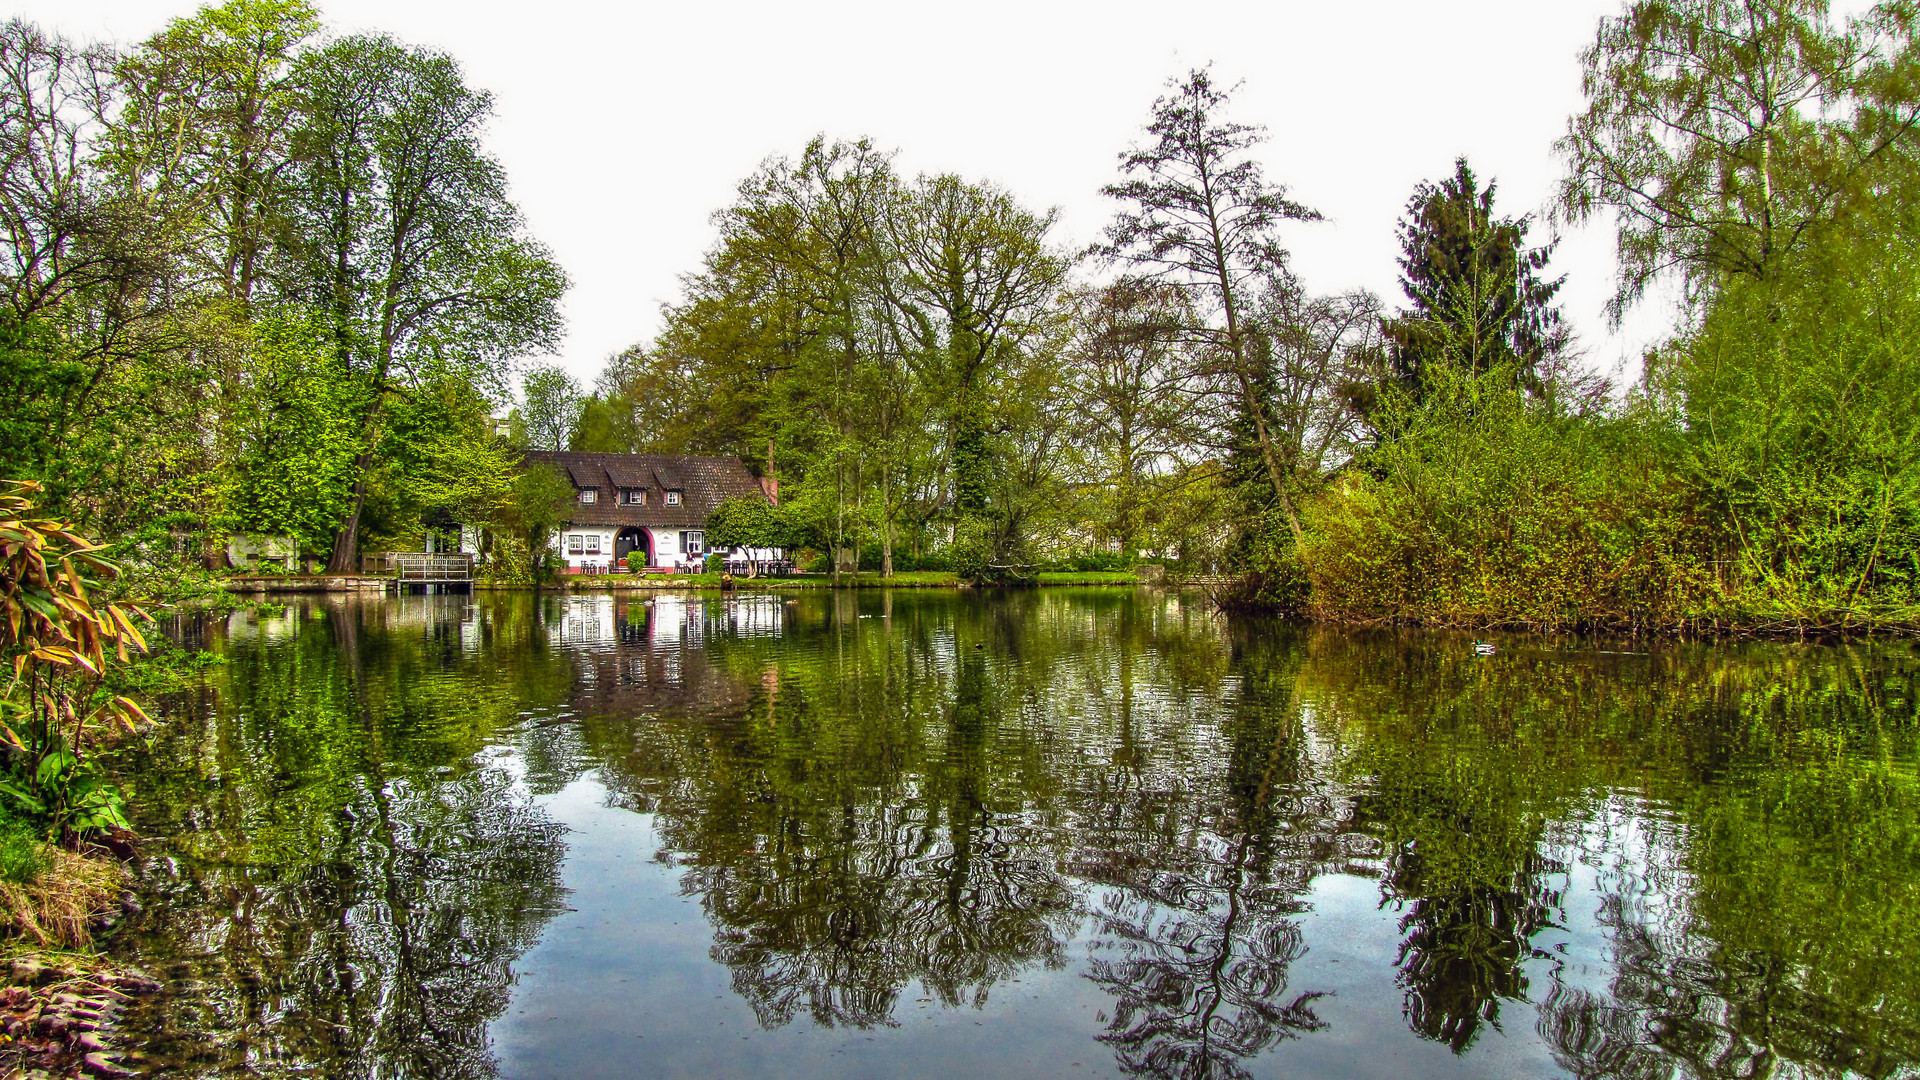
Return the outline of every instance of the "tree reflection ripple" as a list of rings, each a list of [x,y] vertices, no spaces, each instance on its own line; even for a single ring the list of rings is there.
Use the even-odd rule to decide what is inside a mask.
[[[650,827],[662,850],[643,854],[702,913],[702,946],[762,1033],[853,1032],[885,1068],[983,1069],[1011,1054],[1104,1055],[1105,1071],[1166,1078],[1404,1074],[1622,1076],[1912,1076],[1920,1063],[1920,833],[1911,646],[1678,645],[1634,650],[1579,641],[1511,641],[1490,659],[1445,634],[1344,634],[1221,620],[1182,594],[1046,591],[999,595],[851,592],[780,596],[512,597],[311,604],[189,628],[232,662],[177,702],[153,751],[128,751],[160,852],[144,872],[157,901],[118,945],[188,987],[142,1011],[155,1056],[207,1075],[322,1062],[341,1075],[482,1076],[496,1069],[488,1031],[506,1012],[515,965],[571,903],[561,882],[569,841],[543,801],[584,779]],[[974,1061],[915,1059],[954,1023],[967,1023]],[[753,1058],[756,1071],[802,1076],[809,1065]],[[694,1028],[718,1005],[680,1002]],[[652,1042],[667,1075],[675,1044]]]

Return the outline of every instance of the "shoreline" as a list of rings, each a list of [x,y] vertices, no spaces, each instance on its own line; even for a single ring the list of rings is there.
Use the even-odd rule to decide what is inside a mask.
[[[952,574],[926,575],[915,573],[884,580],[876,575],[860,575],[836,586],[829,578],[809,576],[735,578],[732,584],[733,591],[794,591],[852,589],[953,589],[1002,588],[967,584]],[[298,575],[234,578],[221,583],[226,592],[243,595],[321,593],[390,593],[396,583],[394,578],[357,575]],[[716,591],[725,588],[717,575],[579,575],[566,578],[540,591],[567,592],[625,592]],[[1094,587],[1133,588],[1148,584],[1132,573],[1064,572],[1042,574],[1032,587]],[[470,591],[534,592],[537,588],[531,583],[474,581],[465,584]]]

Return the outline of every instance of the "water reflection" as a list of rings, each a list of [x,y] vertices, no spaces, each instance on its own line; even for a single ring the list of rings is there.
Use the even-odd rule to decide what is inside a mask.
[[[201,693],[176,703],[153,753],[124,762],[159,815],[141,823],[167,853],[147,870],[159,898],[125,947],[200,987],[149,1010],[154,1052],[209,1076],[316,1063],[331,1075],[471,1076],[497,1069],[493,1029],[510,1005],[550,1011],[513,973],[553,919],[603,935],[609,984],[675,986],[690,976],[664,956],[618,959],[625,929],[566,894],[568,839],[548,808],[583,781],[645,825],[657,846],[605,873],[665,876],[701,913],[704,952],[763,1033],[837,1032],[877,1070],[1031,1074],[1031,1060],[1086,1060],[1086,1072],[1181,1078],[1272,1076],[1297,1061],[1320,1075],[1487,1074],[1521,1060],[1576,1076],[1912,1075],[1920,1056],[1920,783],[1915,783],[1914,656],[1909,646],[1675,648],[1636,657],[1577,643],[1512,646],[1488,660],[1441,636],[1347,636],[1223,622],[1174,596],[1044,591],[989,598],[939,593],[440,598],[307,604],[185,628],[232,658]],[[660,1031],[650,1069],[802,1075],[830,1067],[792,1042],[773,1058],[727,1057],[704,1037]],[[628,1064],[595,1033],[547,1041],[555,1069],[583,1076]],[[1357,971],[1334,968],[1350,943],[1318,938],[1333,925],[1378,926]],[[722,1007],[682,994],[673,1005],[686,1032],[721,1023]],[[1339,881],[1364,883],[1374,908],[1327,899]],[[1383,1008],[1399,1013],[1400,1030],[1350,1031]]]

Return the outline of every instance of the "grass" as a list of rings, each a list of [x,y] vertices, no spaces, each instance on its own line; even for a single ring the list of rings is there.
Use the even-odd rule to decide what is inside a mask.
[[[4,919],[6,935],[42,947],[81,949],[92,943],[91,926],[97,918],[113,910],[128,882],[128,872],[116,859],[91,857],[50,845],[40,844],[37,851],[37,871],[30,880],[0,880],[0,919]]]
[[[1139,579],[1137,571],[1128,570],[1124,571],[1076,571],[1042,572],[1039,576],[1039,584],[1052,586],[1069,585],[1138,585]]]

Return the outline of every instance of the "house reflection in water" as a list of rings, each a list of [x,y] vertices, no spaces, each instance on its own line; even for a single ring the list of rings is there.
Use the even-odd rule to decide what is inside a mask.
[[[565,647],[574,659],[577,672],[575,709],[596,714],[622,716],[669,711],[684,717],[738,715],[753,694],[753,682],[713,663],[707,654],[710,645],[725,640],[779,637],[787,614],[779,598],[769,596],[718,597],[682,594],[666,594],[648,598],[607,595],[570,597],[547,618],[552,643]]]

